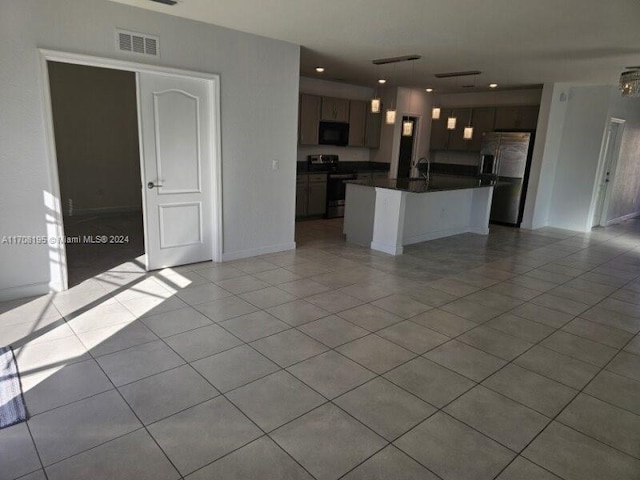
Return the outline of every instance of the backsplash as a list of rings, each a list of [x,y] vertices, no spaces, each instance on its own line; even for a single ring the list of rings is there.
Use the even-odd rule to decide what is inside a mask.
[[[316,146],[298,146],[297,155],[297,161],[307,161],[308,155],[321,154],[335,154],[339,156],[340,162],[366,162],[370,161],[369,148],[352,147],[341,147],[326,145],[320,145]]]
[[[430,151],[430,159],[432,163],[441,163],[473,166],[477,168],[480,160],[480,154],[477,152],[449,151]]]

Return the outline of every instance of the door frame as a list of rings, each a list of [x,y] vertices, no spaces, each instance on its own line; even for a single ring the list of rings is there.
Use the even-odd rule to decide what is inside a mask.
[[[422,115],[414,113],[406,112],[399,114],[401,112],[397,112],[397,117],[401,120],[394,125],[394,144],[397,139],[396,148],[391,148],[396,151],[392,155],[390,167],[390,173],[393,172],[395,176],[391,178],[397,178],[399,169],[399,162],[400,146],[402,138],[402,117],[410,117],[415,119],[410,172],[410,177],[416,173],[416,163],[420,146],[420,134],[419,130],[422,126]]]
[[[212,258],[214,262],[221,262],[223,249],[221,141],[220,102],[220,74],[200,72],[102,57],[45,49],[38,49],[40,56],[40,70],[42,86],[46,151],[50,190],[49,195],[45,192],[45,205],[48,210],[46,221],[49,240],[50,286],[51,291],[63,291],[68,289],[68,279],[65,242],[55,240],[65,238],[60,192],[60,188],[53,120],[50,85],[47,63],[49,61],[127,71],[136,73],[136,89],[138,89],[138,74],[143,72],[163,75],[188,77],[207,81],[211,93],[209,106],[213,127],[210,134],[212,200],[214,204],[212,210],[213,215],[212,224]],[[139,138],[140,148],[141,188],[143,188],[145,176],[144,167],[144,152],[142,148],[142,139]],[[140,138],[140,99],[137,91],[136,105]],[[146,252],[147,227],[145,218],[144,223],[145,248]],[[145,215],[145,197],[143,193],[143,219]]]
[[[413,121],[413,128],[411,138],[411,152],[409,160],[409,179],[413,176],[416,163],[418,136],[419,138],[418,125],[419,118],[417,115],[408,114],[400,116],[400,139],[398,151],[398,156],[396,174],[396,178],[399,178],[400,168],[400,154],[402,150],[402,139],[405,138],[402,134],[404,119],[407,118]]]
[[[589,221],[588,230],[600,226],[606,226],[610,223],[606,221],[611,195],[615,182],[616,169],[620,152],[620,148],[624,131],[626,120],[614,117],[610,117],[606,125],[601,147],[592,198],[591,206],[589,212]],[[618,128],[615,147],[617,152],[611,160],[610,172],[610,186],[606,189],[601,213],[597,225],[594,225],[594,216],[596,212],[599,199],[600,185],[602,184],[607,156],[611,139],[610,128],[613,124],[617,124]]]

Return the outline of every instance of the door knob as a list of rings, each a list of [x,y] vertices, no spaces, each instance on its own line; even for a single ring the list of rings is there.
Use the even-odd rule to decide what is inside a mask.
[[[163,187],[163,184],[154,184],[154,182],[150,181],[147,185],[148,189],[153,189],[155,187]]]

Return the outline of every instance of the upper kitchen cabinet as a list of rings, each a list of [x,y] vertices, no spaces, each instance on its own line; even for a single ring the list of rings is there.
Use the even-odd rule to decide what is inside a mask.
[[[440,118],[432,121],[430,146],[430,150],[445,150],[478,152],[480,150],[484,133],[491,132],[495,130],[536,130],[539,106],[520,106],[490,107],[442,108]],[[464,140],[463,135],[464,129],[469,123],[470,117],[473,130],[472,140]],[[455,130],[447,130],[447,119],[452,115],[457,119]]]
[[[382,113],[372,113],[367,105],[365,108],[366,113],[365,134],[365,146],[371,148],[379,148],[380,144]]]
[[[315,95],[301,94],[299,103],[300,107],[299,116],[299,144],[304,145],[318,145],[319,141],[319,127],[321,104],[321,97]]]
[[[470,108],[456,108],[451,111],[451,113],[456,119],[456,125],[454,130],[446,130],[449,132],[448,149],[451,150],[467,150],[469,146],[469,140],[465,140],[463,137],[464,129],[472,119],[471,117],[472,109]]]
[[[349,100],[340,98],[328,97],[322,97],[321,115],[320,120],[326,121],[343,122],[349,122]]]
[[[430,147],[431,150],[444,150],[448,148],[449,134],[450,131],[447,128],[447,119],[451,111],[452,110],[442,108],[439,119],[432,120]]]
[[[468,142],[468,151],[480,151],[483,138],[485,133],[493,131],[495,119],[495,107],[480,107],[473,109],[472,118],[472,125],[474,129],[472,139]]]
[[[361,147],[365,146],[365,137],[366,115],[368,105],[367,102],[356,100],[351,100],[349,107],[349,135],[348,146]]]
[[[514,106],[510,107],[497,107],[496,109],[494,130],[532,129],[530,130],[536,129],[539,109],[539,106]]]

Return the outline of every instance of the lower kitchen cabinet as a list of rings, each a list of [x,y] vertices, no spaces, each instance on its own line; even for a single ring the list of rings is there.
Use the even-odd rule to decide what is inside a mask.
[[[297,175],[296,192],[296,217],[315,216],[325,215],[326,211],[327,174],[301,174]]]
[[[308,205],[307,215],[324,215],[326,212],[326,200],[327,188],[326,175],[324,182],[309,182]]]
[[[308,175],[297,175],[296,188],[296,217],[302,217],[307,215],[308,195]]]

